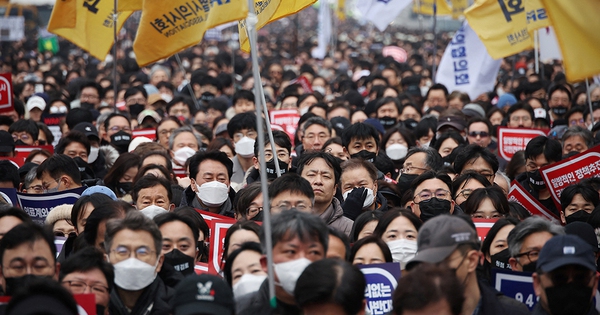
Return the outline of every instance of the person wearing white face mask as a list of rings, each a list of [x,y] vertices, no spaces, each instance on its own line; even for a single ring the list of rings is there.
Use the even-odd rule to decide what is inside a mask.
[[[215,213],[231,217],[234,217],[233,206],[233,201],[235,198],[235,191],[230,188],[230,179],[233,171],[233,162],[229,159],[225,153],[218,151],[212,151],[206,152],[200,151],[189,159],[189,176],[191,183],[184,191],[184,195],[179,206],[191,206],[198,209]]]
[[[340,186],[344,200],[342,206],[345,216],[353,220],[365,211],[379,210],[384,212],[387,211],[387,202],[384,196],[378,192],[377,177],[377,170],[373,164],[364,160],[354,158],[341,164],[342,171],[340,179]]]
[[[184,167],[187,160],[192,156],[198,151],[200,147],[201,141],[200,135],[193,130],[190,126],[185,126],[174,130],[169,138],[169,148],[173,161],[174,167]]]
[[[85,134],[88,139],[90,143],[90,151],[88,157],[88,163],[98,178],[103,178],[107,173],[107,168],[105,164],[106,161],[104,153],[100,149],[100,138],[98,132],[96,128],[92,123],[86,122],[76,124],[73,129],[81,132]]]
[[[246,172],[254,165],[253,159],[254,155],[254,146],[257,135],[256,126],[256,115],[252,112],[246,112],[237,114],[228,122],[227,129],[229,135],[234,142],[236,156],[232,159],[233,163],[233,174],[230,181],[235,185],[243,183]]]
[[[417,250],[417,241],[418,231],[422,224],[418,217],[410,211],[404,209],[394,208],[384,213],[373,233],[387,243],[392,255],[393,261],[401,263],[401,269],[404,270],[407,262],[415,257]]]
[[[106,224],[105,250],[108,262],[113,265],[115,273],[115,288],[111,294],[109,309],[110,314],[144,314],[150,310],[154,314],[165,314],[170,312],[169,304],[173,297],[172,293],[157,275],[163,264],[164,256],[161,251],[162,245],[162,237],[160,231],[155,223],[138,211],[130,211],[124,218],[110,221]]]
[[[323,220],[313,215],[293,210],[287,210],[273,217],[272,243],[275,290],[275,308],[271,307],[268,291],[268,282],[264,280],[257,292],[243,296],[236,301],[237,314],[299,314],[300,310],[294,297],[294,290],[298,279],[306,267],[313,262],[324,258],[328,247],[328,235],[327,228]],[[260,261],[263,271],[267,270],[267,257],[262,254]],[[263,254],[266,251],[265,246],[266,242],[264,232],[260,235]]]
[[[262,254],[262,250],[260,244],[255,242],[245,242],[237,249],[230,253],[225,263],[223,271],[225,279],[233,289],[234,297],[237,300],[244,296],[258,291],[263,282],[267,278],[267,274],[262,268],[260,260]]]

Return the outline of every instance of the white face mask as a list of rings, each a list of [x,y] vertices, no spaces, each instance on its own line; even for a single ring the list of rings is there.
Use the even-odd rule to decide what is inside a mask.
[[[266,275],[262,275],[244,274],[240,279],[233,287],[234,298],[239,298],[248,294],[252,293],[257,292],[264,281],[267,277]]]
[[[229,187],[225,184],[218,181],[210,181],[212,182],[207,182],[201,185],[196,185],[198,190],[197,195],[204,205],[208,207],[218,207],[222,205],[227,200],[228,196]]]
[[[415,257],[417,250],[417,241],[413,240],[403,239],[396,240],[387,242],[387,244],[392,254],[393,262],[401,262],[401,269],[404,270],[407,263]]]
[[[326,91],[324,87],[320,86],[314,86],[312,87],[313,91],[319,92],[322,96],[326,96]]]
[[[158,257],[155,266],[153,266],[133,257],[117,263],[113,265],[115,276],[115,284],[124,290],[133,291],[137,291],[145,288],[153,282],[157,275],[156,270],[159,261]]]
[[[254,156],[254,146],[255,140],[252,139],[248,137],[244,136],[244,137],[239,140],[239,141],[235,143],[235,150],[236,154],[237,154],[244,158],[250,158]]]
[[[160,214],[166,213],[169,212],[165,209],[159,206],[155,205],[150,205],[139,211],[147,217],[151,219]]]
[[[407,153],[408,149],[408,147],[402,144],[401,144],[395,143],[397,144],[393,144],[386,148],[386,152],[387,156],[393,160],[399,160],[405,157]]]
[[[371,206],[374,203],[375,199],[374,193],[372,189],[368,188],[366,188],[367,192],[367,195],[363,203],[363,208],[367,208]],[[354,189],[344,192],[343,195],[343,199],[346,200],[348,196]]]
[[[66,113],[67,111],[67,107],[63,105],[64,106],[57,106],[59,107],[54,106],[50,107],[49,111],[50,111],[51,114]]]
[[[300,116],[302,116],[307,113],[310,107],[311,106],[307,106],[301,109],[300,110]]]
[[[430,148],[429,147],[430,142],[426,142],[428,143],[424,143],[419,146],[424,149]]]
[[[99,153],[99,149],[100,148],[91,146],[90,149],[90,153],[88,156],[88,164],[91,164],[95,162],[98,157]]]
[[[191,148],[186,146],[179,149],[174,152],[174,156],[173,159],[180,165],[185,165],[186,161],[197,152],[195,150]]]
[[[277,275],[279,281],[277,284],[285,290],[289,294],[293,296],[296,283],[299,277],[307,266],[311,264],[311,261],[305,258],[301,258],[299,259],[290,261],[284,263],[274,264],[274,270]]]
[[[163,93],[162,93],[160,95],[163,100],[168,103],[174,98],[169,94]]]

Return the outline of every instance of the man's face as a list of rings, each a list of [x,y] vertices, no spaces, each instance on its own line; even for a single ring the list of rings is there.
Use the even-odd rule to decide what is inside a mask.
[[[62,285],[72,294],[95,294],[95,305],[101,305],[107,308],[109,303],[110,295],[108,288],[108,282],[104,274],[100,269],[96,268],[86,271],[75,271],[65,276],[62,281]]]
[[[214,181],[218,181],[225,184],[229,187],[230,182],[226,166],[219,162],[214,160],[206,160],[199,164],[198,173],[196,175],[195,180],[196,184],[200,186],[204,183]],[[192,188],[195,192],[197,188],[192,184]]]
[[[147,101],[147,100],[143,95],[141,92],[139,92],[126,98],[126,103],[127,107],[129,107],[135,105],[143,105],[145,108]]]
[[[244,99],[238,99],[234,105],[234,109],[236,114],[247,112],[252,112],[255,110],[255,106],[254,101],[252,101]]]
[[[197,139],[194,134],[193,134],[189,132],[180,132],[173,140],[173,144],[172,151],[174,152],[184,147],[188,147],[192,149],[197,151],[199,149],[199,145]]]
[[[569,96],[565,91],[557,90],[549,97],[548,104],[550,108],[553,108],[561,106],[568,108],[566,109],[570,108],[570,103]]]
[[[57,191],[62,191],[67,189],[66,185],[63,184],[63,180],[64,176],[57,178],[52,178],[48,172],[44,172],[41,179],[44,190],[48,191],[48,190],[52,191],[52,190],[57,188]],[[65,181],[68,179],[64,179]]]
[[[358,139],[356,137],[352,138],[351,139],[351,140],[347,148],[346,148],[348,152],[351,156],[354,154],[358,153],[363,150],[377,154],[378,153],[378,149],[377,144],[374,138],[370,137],[366,139]]]
[[[393,87],[398,85],[398,77],[394,70],[388,69],[386,69],[382,71],[382,76],[387,79],[389,86],[391,86]]]
[[[79,157],[87,163],[88,161],[88,153],[85,146],[82,143],[78,142],[73,142],[66,146],[63,153],[68,156],[72,158]]]
[[[490,183],[494,183],[493,182],[495,175],[493,169],[489,163],[485,161],[482,157],[478,157],[478,158],[468,161],[465,164],[461,173],[466,173],[464,172],[471,171],[476,172],[483,176],[487,178]]]
[[[470,144],[474,143],[482,147],[486,148],[491,142],[491,136],[488,127],[485,123],[481,122],[477,122],[471,124],[468,129],[467,137]]]
[[[433,178],[424,181],[419,184],[416,188],[413,194],[413,200],[411,204],[411,208],[414,214],[420,217],[421,211],[418,204],[422,201],[427,200],[433,197],[450,201],[451,203],[450,213],[453,213],[454,206],[454,202],[451,198],[450,189],[446,183],[441,180],[437,178]]]
[[[404,169],[403,174],[414,174],[419,175],[430,169],[426,166],[425,162],[427,155],[423,152],[417,152],[407,157],[404,163]]]
[[[13,139],[16,143],[19,139],[20,140],[26,145],[36,145],[35,141],[36,142],[31,134],[24,131],[19,132],[15,131],[11,133],[13,134],[12,135]]]
[[[546,293],[546,289],[554,287],[563,287],[564,285],[571,284],[581,287],[585,287],[590,288],[591,293],[589,297],[588,303],[592,301],[592,299],[596,293],[598,282],[598,276],[594,270],[590,270],[578,265],[567,265],[546,273],[533,273],[533,284],[535,293],[539,298],[540,305],[549,313],[553,313],[549,305],[549,298]]]
[[[168,142],[169,138],[173,131],[180,127],[179,126],[179,125],[173,121],[169,120],[159,125],[158,130],[157,128],[158,134],[158,141],[163,147],[168,148]]]
[[[180,221],[171,221],[160,226],[160,230],[163,238],[162,245],[162,249],[164,254],[170,253],[173,249],[177,249],[186,255],[196,259],[198,251],[196,245],[196,241],[194,238],[192,231],[188,225]]]
[[[288,191],[283,191],[271,199],[271,211],[273,214],[277,214],[295,207],[299,211],[308,213],[312,213],[313,202],[309,197],[301,193]]]
[[[523,271],[523,266],[537,261],[538,259],[539,253],[544,245],[549,239],[553,237],[551,233],[544,231],[540,232],[536,232],[529,235],[523,239],[522,245],[519,251],[518,257],[513,257],[509,259],[511,266],[513,271]]]
[[[304,150],[312,150],[317,151],[321,150],[324,143],[331,138],[331,134],[327,128],[318,124],[312,124],[306,129],[302,138],[302,142]]]
[[[377,109],[377,116],[378,118],[387,117],[397,118],[399,114],[398,112],[398,108],[396,107],[395,103],[391,102],[383,105]]]
[[[325,160],[321,158],[318,158],[313,160],[310,164],[305,165],[301,175],[304,178],[309,181],[314,192],[315,196],[315,203],[320,204],[330,204],[336,190],[336,186],[334,172],[333,168],[327,164]]]
[[[507,126],[513,128],[520,128],[518,127],[530,128],[533,126],[533,122],[532,118],[530,114],[527,110],[521,109],[514,111],[510,116],[508,121]]]
[[[7,215],[0,218],[0,239],[2,239],[5,234],[14,227],[24,222],[20,219],[11,215]]]
[[[169,116],[182,117],[186,119],[190,119],[191,118],[191,114],[189,108],[185,103],[181,102],[179,102],[170,107],[168,112]],[[175,124],[174,121],[173,124]]]
[[[325,258],[325,248],[317,239],[311,236],[306,237],[304,242],[297,236],[286,235],[282,239],[273,246],[273,263],[277,264],[305,258],[313,262]],[[288,241],[283,241],[288,239]]]
[[[123,117],[117,116],[111,118],[108,127],[107,131],[105,135],[105,139],[107,142],[111,142],[110,137],[115,134],[121,131],[124,131],[129,134],[132,134],[131,125],[129,121]]]
[[[585,128],[587,127],[584,119],[583,113],[579,112],[575,112],[569,116],[568,119],[569,126],[579,126]]]
[[[443,90],[430,90],[426,102],[429,108],[431,108],[437,106],[441,106],[445,108],[449,107],[448,106],[445,94]]]
[[[289,96],[284,99],[281,104],[281,109],[293,109],[297,108],[297,104],[298,98],[294,96]]]
[[[49,246],[43,239],[38,239],[32,243],[26,242],[12,249],[6,249],[2,259],[2,266],[1,271],[3,279],[19,277],[32,274],[31,275],[52,277],[57,281],[57,272],[56,263]],[[6,285],[4,281],[4,288],[6,291]]]
[[[80,97],[80,101],[89,103],[94,104],[94,107],[98,107],[96,106],[99,105],[100,100],[100,96],[98,92],[95,88],[91,87],[87,87],[82,89]]]
[[[561,213],[561,221],[565,224],[567,223],[565,218],[579,211],[584,211],[591,214],[595,207],[593,203],[584,199],[581,194],[576,194],[571,201],[567,206]]]
[[[168,211],[172,210],[173,206],[168,198],[168,193],[164,186],[158,184],[157,186],[146,188],[141,189],[138,194],[138,197],[136,201],[136,207],[139,211],[151,205],[155,205],[163,208]]]
[[[527,172],[531,172],[539,169],[552,163],[554,162],[552,161],[548,161],[543,154],[541,154],[534,158],[536,159],[527,158],[526,161],[526,170]]]
[[[564,140],[563,145],[563,155],[565,155],[571,152],[575,151],[580,153],[589,149],[586,143],[582,137],[577,135],[578,136],[572,136]]]
[[[113,238],[109,253],[108,254],[109,262],[114,265],[130,258],[136,258],[139,260],[152,266],[156,266],[156,272],[160,271],[164,257],[159,247],[158,250],[155,246],[154,240],[149,232],[140,230],[141,231],[134,231],[127,228],[116,233]]]
[[[42,182],[40,179],[34,178],[34,179],[29,186],[24,192],[26,193],[33,194],[42,194],[43,192],[43,187]]]
[[[372,179],[369,173],[366,169],[362,167],[357,168],[345,170],[341,175],[340,179],[342,194],[355,188],[360,187],[368,188],[373,190],[374,194],[378,193],[377,192],[377,184],[376,180]]]

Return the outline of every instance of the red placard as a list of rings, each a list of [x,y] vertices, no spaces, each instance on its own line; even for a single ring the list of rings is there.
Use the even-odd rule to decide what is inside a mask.
[[[16,157],[25,159],[33,150],[44,149],[48,151],[52,154],[54,153],[54,147],[51,145],[45,145],[41,146],[15,146],[16,156]]]
[[[14,110],[13,94],[12,81],[12,77],[10,73],[2,73],[0,76],[0,113],[9,112]]]
[[[25,158],[21,157],[0,157],[0,160],[8,160],[14,163],[19,168],[23,166],[25,162]]]
[[[486,237],[488,233],[491,228],[496,222],[499,219],[487,219],[475,218],[471,220],[474,222],[477,232],[480,241],[483,241]]]
[[[187,172],[185,168],[173,168],[173,171],[176,177],[181,178],[183,178],[187,177]]]
[[[148,138],[153,141],[156,140],[156,130],[152,128],[146,128],[148,129],[143,129],[133,130],[132,132],[132,136],[133,138],[142,137],[142,136]]]
[[[561,191],[570,185],[577,183],[583,179],[594,177],[600,177],[600,147],[596,146],[588,150],[564,160],[541,168],[540,171],[545,182],[551,193],[553,199],[558,209],[561,209],[560,200]]]
[[[521,150],[525,150],[527,143],[532,139],[538,136],[547,136],[547,130],[518,128],[498,127],[498,154],[509,162],[516,152]]]
[[[209,271],[208,265],[207,263],[197,262],[194,268],[194,270],[195,274],[199,275],[208,273]]]
[[[227,220],[210,220],[209,226],[211,230],[210,237],[210,241],[208,269],[208,273],[212,274],[217,275],[221,272],[221,264],[224,248],[223,250],[225,236],[228,230],[231,226],[237,222],[235,219],[228,218]]]
[[[508,201],[514,201],[520,204],[532,214],[544,217],[558,224],[562,222],[550,211],[545,207],[536,199],[523,188],[517,181],[512,181],[510,189],[508,195]]]
[[[305,94],[313,93],[312,86],[312,85],[309,81],[305,76],[301,76],[289,82],[290,86],[292,84],[299,84],[301,85],[303,89]]]
[[[299,112],[295,109],[284,109],[280,110],[274,110],[270,111],[270,123],[273,125],[277,125],[281,126],[288,135],[292,141],[293,141],[296,130],[298,126],[298,122],[300,118]]]

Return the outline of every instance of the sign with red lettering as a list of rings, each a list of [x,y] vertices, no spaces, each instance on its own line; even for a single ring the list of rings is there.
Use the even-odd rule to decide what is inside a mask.
[[[209,224],[210,230],[210,245],[209,252],[208,273],[212,274],[217,275],[221,272],[221,263],[223,255],[224,249],[224,241],[227,231],[231,226],[237,222],[235,219],[229,218],[225,220],[211,220]]]
[[[12,83],[12,78],[10,73],[2,73],[0,76],[0,112],[9,112],[14,110],[13,94]]]
[[[481,241],[483,241],[486,237],[488,233],[491,228],[496,222],[499,219],[489,219],[473,218],[472,220],[475,225],[480,242]]]
[[[515,201],[521,205],[533,215],[536,215],[544,217],[560,225],[560,220],[549,210],[545,207],[536,199],[523,188],[517,181],[513,181],[507,197],[508,197],[508,201]]]
[[[521,150],[525,150],[527,143],[532,139],[538,136],[546,136],[548,131],[536,129],[513,128],[503,127],[498,127],[498,154],[507,161],[511,160],[515,153]]]
[[[600,147],[596,146],[588,150],[564,160],[541,168],[540,171],[545,182],[551,193],[553,199],[558,209],[561,209],[560,202],[561,191],[570,185],[577,183],[583,179],[594,177],[600,177]]]
[[[146,128],[148,129],[143,129],[133,130],[132,135],[133,138],[142,137],[142,136],[148,138],[153,141],[156,140],[156,130],[152,128]]]
[[[16,157],[26,159],[31,152],[35,150],[46,150],[50,152],[52,155],[54,152],[54,148],[52,145],[32,146],[22,146],[17,145],[15,148],[16,153]]]
[[[295,109],[284,109],[280,110],[274,110],[270,111],[270,123],[273,125],[277,125],[281,126],[288,135],[292,141],[293,141],[296,130],[298,126],[298,122],[300,118],[299,112]]]

